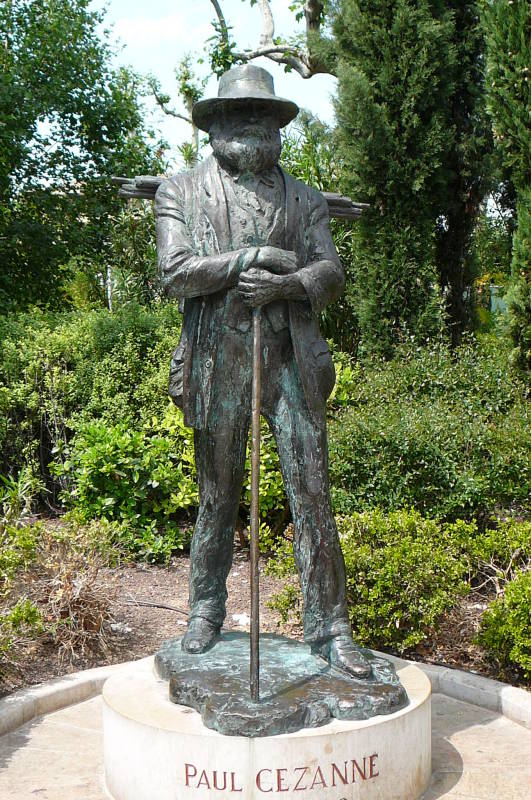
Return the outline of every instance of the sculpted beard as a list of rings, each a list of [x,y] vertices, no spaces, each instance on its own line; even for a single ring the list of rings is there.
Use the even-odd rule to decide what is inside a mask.
[[[280,132],[277,127],[261,125],[244,128],[240,132],[232,127],[226,122],[212,124],[210,131],[210,142],[214,155],[223,166],[240,173],[250,172],[254,174],[270,169],[278,163],[281,151],[281,141]]]

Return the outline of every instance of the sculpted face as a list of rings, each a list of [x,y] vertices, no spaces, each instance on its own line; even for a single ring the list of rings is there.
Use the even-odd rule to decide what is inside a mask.
[[[278,163],[281,150],[281,139],[278,121],[274,115],[250,108],[245,110],[229,110],[211,125],[209,135],[214,155],[223,166],[240,174],[247,172],[257,173],[270,169]]]

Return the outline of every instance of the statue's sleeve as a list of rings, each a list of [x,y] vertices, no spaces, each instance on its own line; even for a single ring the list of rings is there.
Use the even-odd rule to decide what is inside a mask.
[[[309,299],[313,311],[316,315],[329,304],[337,299],[343,291],[345,283],[344,272],[331,235],[327,202],[319,192],[311,191],[309,203],[309,215],[305,232],[307,257],[306,265],[299,269],[297,273]]]
[[[155,213],[157,225],[157,248],[159,269],[164,290],[169,297],[187,298],[211,294],[236,285],[241,272],[248,267],[256,255],[250,250],[240,250],[204,256],[198,254],[185,220],[184,186],[178,179],[170,179],[162,183],[157,191],[155,199]]]

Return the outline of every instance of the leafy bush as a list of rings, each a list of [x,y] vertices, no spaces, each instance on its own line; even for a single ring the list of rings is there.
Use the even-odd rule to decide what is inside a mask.
[[[507,584],[503,596],[495,600],[485,612],[482,618],[480,631],[478,639],[488,650],[492,658],[504,669],[517,665],[527,678],[531,678],[531,570],[521,573]]]
[[[462,553],[467,533],[472,537],[477,530],[473,524],[460,523],[460,537],[455,538],[442,524],[422,517],[417,511],[399,511],[386,515],[379,509],[337,519],[340,540],[345,560],[349,611],[355,638],[359,643],[373,647],[393,648],[401,652],[423,640],[443,613],[455,603],[456,594],[466,592],[469,563]],[[285,578],[295,572],[295,566],[289,536],[275,550],[268,564],[269,573]],[[300,595],[290,585],[273,601],[285,620],[300,601]]]
[[[110,426],[99,423],[88,423],[81,425],[70,446],[62,451],[62,461],[56,463],[54,470],[56,474],[68,479],[72,488],[64,493],[65,502],[78,510],[85,521],[95,518],[117,521],[125,527],[120,541],[130,552],[151,560],[166,560],[173,550],[182,548],[183,540],[176,517],[177,513],[198,504],[191,431],[184,426],[181,412],[169,405],[161,420],[155,417],[141,429],[131,429],[125,424]],[[164,527],[164,536],[159,536],[156,530]]]
[[[398,511],[385,516],[380,510],[338,519],[338,524],[341,543],[345,558],[350,615],[355,638],[361,643],[373,646],[392,647],[401,652],[423,640],[445,610],[453,606],[457,594],[466,592],[467,563],[459,558],[459,551],[441,526],[413,511]]]
[[[422,349],[404,346],[399,358],[389,362],[355,363],[349,376],[350,406],[336,412],[330,427],[330,470],[333,502],[336,512],[345,514],[378,506],[385,510],[413,507],[425,515],[442,519],[477,519],[482,522],[499,507],[526,502],[531,493],[531,474],[529,456],[531,449],[531,430],[525,385],[510,371],[507,355],[498,339],[486,339],[479,343],[470,341],[453,354],[444,344]]]
[[[5,525],[16,523],[30,515],[36,497],[44,488],[39,478],[34,475],[32,466],[28,465],[19,470],[17,478],[0,475],[0,532]]]
[[[25,638],[33,638],[43,632],[43,620],[42,615],[37,606],[26,597],[19,599],[9,611],[2,614],[0,618],[0,660],[6,657],[17,639]]]
[[[81,423],[96,421],[111,425],[121,422],[132,424],[163,412],[167,402],[167,386],[169,355],[179,336],[180,316],[174,304],[148,310],[131,304],[114,315],[104,311],[50,315],[38,312],[0,317],[0,474],[15,474],[27,463],[36,464],[38,473],[50,489],[57,488],[48,470],[53,448],[59,448],[70,439]]]
[[[0,529],[0,596],[7,590],[10,581],[19,570],[24,568],[34,560],[40,529],[38,525],[32,527],[26,526],[20,528],[10,525]]]
[[[463,530],[460,522],[447,526],[447,530],[457,544],[469,558],[471,575],[479,580],[491,579],[498,591],[504,584],[513,579],[520,570],[531,568],[531,522],[511,518],[500,523],[498,527],[486,530],[480,534],[470,525],[466,525],[467,531]]]

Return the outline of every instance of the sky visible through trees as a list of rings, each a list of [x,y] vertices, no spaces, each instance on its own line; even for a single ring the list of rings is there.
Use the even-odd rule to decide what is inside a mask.
[[[116,62],[142,73],[152,72],[162,85],[162,89],[174,98],[176,94],[175,68],[179,60],[188,52],[201,56],[206,41],[213,33],[211,22],[215,16],[210,0],[195,0],[192,4],[180,0],[163,0],[149,5],[143,0],[94,0],[90,7],[96,10],[107,8],[106,27],[112,26],[112,38],[121,42],[123,49],[117,48]],[[334,113],[331,98],[336,89],[337,80],[332,75],[318,75],[303,81],[297,73],[286,74],[283,67],[264,58],[254,62],[269,70],[274,76],[276,93],[292,99],[327,123],[333,123]],[[233,25],[232,33],[240,48],[255,46],[260,37],[261,21],[258,9],[240,0],[225,0],[223,7],[228,23]],[[190,129],[184,122],[165,116],[151,99],[147,99],[146,105],[154,114],[154,121],[175,154],[177,145],[190,138]],[[289,36],[303,29],[289,9],[286,0],[273,0],[271,6],[275,16],[276,33]],[[206,95],[216,95],[217,81],[212,77],[207,85]],[[208,74],[208,64],[197,67],[202,74]]]

